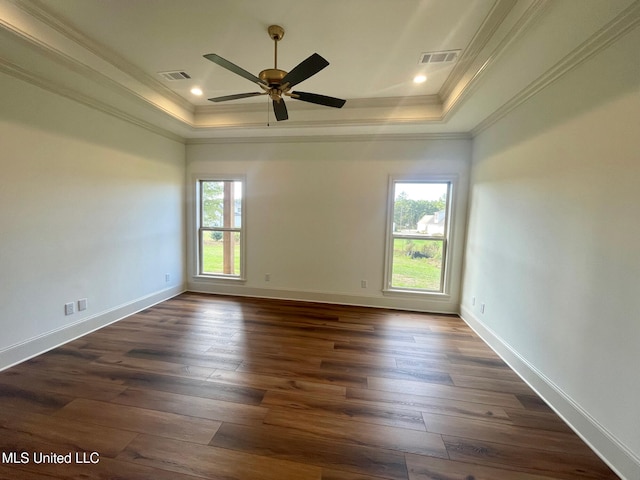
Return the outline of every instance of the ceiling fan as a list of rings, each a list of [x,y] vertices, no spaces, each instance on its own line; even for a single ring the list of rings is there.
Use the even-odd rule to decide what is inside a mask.
[[[299,91],[291,91],[291,88],[309,78],[328,66],[329,62],[318,54],[314,53],[295,67],[289,72],[277,68],[277,44],[283,37],[285,32],[283,28],[276,25],[268,26],[268,34],[274,41],[274,68],[261,71],[258,77],[214,53],[204,55],[204,57],[220,66],[257,84],[264,91],[260,92],[249,92],[212,98],[208,100],[215,102],[220,102],[234,100],[263,95],[269,95],[272,100],[273,108],[276,119],[280,121],[289,119],[283,96],[287,96],[297,100],[336,108],[340,108],[345,104],[346,100],[318,94]]]

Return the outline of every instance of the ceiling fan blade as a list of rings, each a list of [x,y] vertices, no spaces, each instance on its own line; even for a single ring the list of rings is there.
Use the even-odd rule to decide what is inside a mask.
[[[314,53],[295,67],[282,79],[281,84],[282,85],[290,88],[314,75],[330,64],[330,63],[318,54]]]
[[[215,54],[212,53],[204,55],[204,57],[213,62],[232,72],[245,78],[255,83],[267,86],[267,84],[262,80],[249,72],[227,60]]]
[[[279,100],[273,100],[273,107],[276,119],[279,121],[288,120],[288,112],[283,98]]]
[[[241,99],[255,96],[266,95],[268,92],[251,92],[247,93],[243,93],[225,96],[210,98],[207,100],[214,102],[221,102],[225,101]]]
[[[289,94],[292,98],[303,101],[316,104],[337,108],[341,108],[346,102],[346,100],[328,96],[305,92],[295,91]]]

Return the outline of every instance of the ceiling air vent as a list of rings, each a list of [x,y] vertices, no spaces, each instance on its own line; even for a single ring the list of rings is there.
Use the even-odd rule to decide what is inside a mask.
[[[449,51],[429,52],[425,52],[420,54],[419,64],[425,64],[446,63],[453,62],[457,60],[460,50],[447,50]]]
[[[158,72],[158,74],[164,79],[170,81],[175,81],[189,79],[192,77],[184,71],[180,71],[176,70],[178,71],[174,71]]]

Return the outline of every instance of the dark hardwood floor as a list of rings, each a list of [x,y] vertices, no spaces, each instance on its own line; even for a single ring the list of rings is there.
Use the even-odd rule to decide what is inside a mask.
[[[354,307],[203,295],[186,293],[0,373],[0,479],[103,479],[338,480],[481,480],[616,479],[615,474],[457,317]]]

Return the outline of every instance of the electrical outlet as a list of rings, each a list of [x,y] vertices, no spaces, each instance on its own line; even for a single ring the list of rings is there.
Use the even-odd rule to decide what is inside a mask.
[[[485,305],[483,302],[480,307],[480,310],[483,315],[485,312]]]
[[[472,297],[472,306],[475,306],[476,302],[476,297]]]
[[[264,280],[265,282],[269,282],[271,278],[271,274],[270,273],[266,273],[264,276]]]
[[[165,281],[166,283],[170,282],[171,277],[169,273],[166,273],[165,276]]]
[[[361,288],[367,288],[368,284],[367,280],[361,280]]]
[[[64,307],[65,309],[65,315],[70,315],[74,314],[75,310],[75,304],[72,302],[68,303],[66,303]]]
[[[77,305],[78,303],[78,311],[82,311],[87,310],[88,306],[88,302],[86,298],[85,298],[78,300]]]

